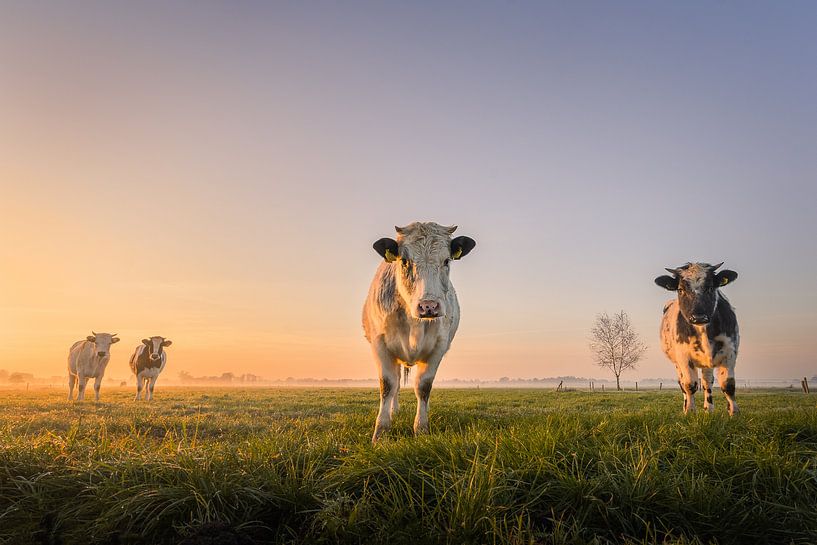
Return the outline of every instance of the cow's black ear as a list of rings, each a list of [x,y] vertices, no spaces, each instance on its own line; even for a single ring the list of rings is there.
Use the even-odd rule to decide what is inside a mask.
[[[392,262],[396,260],[398,256],[398,245],[396,241],[390,238],[381,238],[374,243],[372,248],[388,262]]]
[[[468,254],[475,246],[476,242],[472,239],[466,236],[460,236],[451,240],[450,248],[451,250],[451,258],[456,260],[461,258]]]
[[[95,336],[87,336],[86,339],[94,344],[96,339]]]
[[[148,339],[142,339],[142,343],[148,346],[150,345],[150,340]]]
[[[679,282],[678,278],[666,275],[663,275],[658,277],[654,280],[657,285],[667,290],[672,291],[676,291],[678,288]]]
[[[721,287],[726,285],[734,281],[738,277],[738,273],[734,271],[730,270],[724,270],[717,273],[715,278],[716,282],[716,286]]]

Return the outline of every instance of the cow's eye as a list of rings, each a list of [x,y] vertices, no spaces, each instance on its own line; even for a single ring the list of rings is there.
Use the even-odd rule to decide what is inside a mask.
[[[450,263],[450,259],[446,258],[444,261],[444,266],[448,267]]]

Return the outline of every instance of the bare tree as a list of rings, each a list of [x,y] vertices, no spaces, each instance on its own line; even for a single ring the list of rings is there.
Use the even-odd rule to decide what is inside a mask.
[[[620,376],[624,370],[634,369],[643,356],[647,348],[638,335],[633,329],[628,315],[622,310],[611,317],[606,313],[599,314],[591,331],[589,347],[592,351],[596,364],[603,368],[610,369],[616,377],[617,389],[621,391],[620,382]]]

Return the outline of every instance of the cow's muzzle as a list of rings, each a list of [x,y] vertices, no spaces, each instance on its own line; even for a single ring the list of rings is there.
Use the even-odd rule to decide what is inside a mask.
[[[153,361],[157,361],[161,358],[158,355],[154,354],[153,353],[150,357],[151,360]]]
[[[706,314],[693,314],[691,317],[690,322],[695,325],[704,325],[709,323],[710,317]]]
[[[421,300],[418,305],[418,315],[422,318],[438,318],[441,314],[441,306],[439,302],[431,300]]]
[[[97,353],[98,357],[105,357],[107,353],[103,351],[100,351]]]

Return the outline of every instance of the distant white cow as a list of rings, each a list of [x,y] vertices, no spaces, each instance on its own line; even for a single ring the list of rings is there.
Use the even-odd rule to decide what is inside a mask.
[[[68,359],[69,387],[68,401],[72,400],[75,383],[78,387],[77,401],[84,400],[86,386],[89,378],[94,378],[95,401],[99,401],[100,387],[105,371],[110,359],[110,346],[120,340],[115,334],[102,333],[98,334],[92,331],[93,335],[75,343],[70,347]]]
[[[376,271],[363,310],[363,327],[378,366],[380,383],[380,405],[373,436],[373,443],[390,427],[392,415],[397,409],[401,366],[418,366],[414,387],[418,403],[414,426],[415,435],[428,431],[428,402],[434,378],[442,358],[448,350],[458,328],[460,313],[457,297],[449,278],[450,261],[459,259],[469,253],[476,244],[472,238],[462,236],[450,239],[457,226],[446,227],[433,223],[416,223],[400,228],[396,226],[397,240],[383,238],[374,243],[373,247],[385,260]]]
[[[172,341],[159,336],[154,336],[147,339],[143,339],[141,344],[137,346],[130,359],[130,367],[132,371],[136,376],[137,387],[136,400],[141,400],[143,387],[147,386],[147,391],[144,398],[149,401],[153,399],[153,393],[155,385],[159,375],[163,370],[166,364],[167,355],[163,348],[171,345]]]

